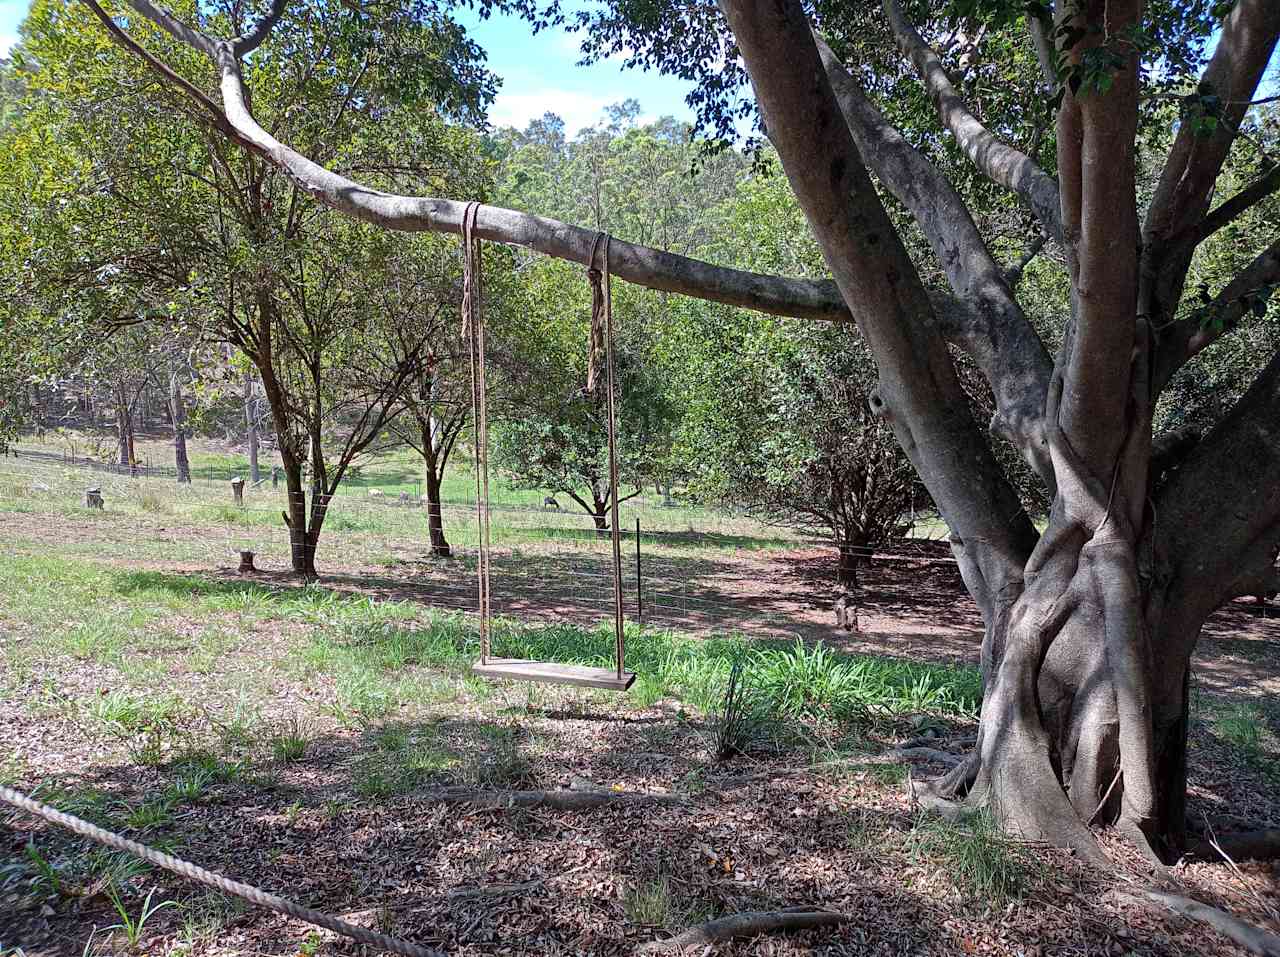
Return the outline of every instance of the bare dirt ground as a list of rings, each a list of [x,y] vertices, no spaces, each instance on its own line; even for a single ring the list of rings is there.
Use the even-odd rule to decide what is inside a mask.
[[[672,700],[641,708],[622,698],[506,687],[482,695],[465,685],[421,714],[353,728],[325,717],[333,679],[270,668],[307,629],[291,624],[237,631],[210,675],[171,669],[166,682],[193,709],[227,721],[215,676],[259,671],[263,722],[275,725],[301,713],[309,732],[304,756],[288,761],[246,749],[254,771],[211,785],[142,838],[179,847],[181,856],[306,903],[455,955],[627,954],[674,929],[725,913],[809,903],[836,910],[849,919],[834,930],[721,945],[714,953],[750,955],[1235,955],[1244,953],[1203,927],[1116,893],[1153,876],[1117,839],[1103,835],[1117,875],[1091,875],[1057,851],[1033,849],[1020,898],[997,905],[962,891],[951,864],[919,850],[916,812],[903,779],[881,768],[815,767],[815,742],[883,747],[920,732],[909,720],[850,730],[816,724],[724,765],[711,760],[705,721]],[[683,605],[653,600],[648,622],[698,633],[739,629],[750,636],[818,638],[848,651],[921,661],[976,663],[981,624],[942,545],[905,543],[864,572],[859,633],[840,632],[831,625],[831,553],[824,549],[680,554],[674,547],[653,562],[654,595],[684,595]],[[80,957],[84,954],[299,955],[361,952],[299,922],[231,903],[160,871],[129,878],[131,909],[148,889],[185,905],[159,912],[139,949],[95,930],[120,921],[97,886],[32,910],[0,891],[0,948],[20,946],[28,957]],[[57,702],[106,694],[120,683],[117,671],[90,660],[39,661],[25,681],[30,694],[0,698],[0,754],[16,757],[15,786],[96,790],[110,806],[134,809],[172,783],[173,767],[142,767],[58,708]],[[1215,615],[1196,658],[1196,686],[1223,701],[1275,699],[1280,692],[1280,609],[1242,601]],[[201,530],[170,528],[162,518],[133,521],[125,530],[55,514],[2,515],[5,547],[38,552],[40,541],[86,541],[100,563],[233,579],[231,561],[166,560],[129,554],[138,538],[198,539]],[[1219,823],[1280,827],[1280,796],[1272,778],[1246,763],[1205,723],[1193,735],[1191,811]],[[342,559],[361,550],[336,548],[321,563],[328,587],[444,607],[470,605],[466,559],[434,563],[408,547],[383,563]],[[496,557],[499,609],[513,615],[595,621],[602,606],[562,549],[521,548]],[[1280,866],[1183,864],[1163,876],[1188,893],[1279,932]],[[444,786],[560,788],[585,784],[626,793],[679,794],[678,804],[623,804],[586,811],[463,809],[438,800]],[[22,860],[30,840],[49,858],[76,850],[67,836],[20,816],[0,814],[0,863]],[[437,751],[448,758],[405,793],[369,794],[368,763]],[[962,723],[936,722],[940,745],[971,730]],[[267,566],[262,580],[288,583],[281,568]],[[1280,734],[1280,716],[1266,710],[1272,734]]]

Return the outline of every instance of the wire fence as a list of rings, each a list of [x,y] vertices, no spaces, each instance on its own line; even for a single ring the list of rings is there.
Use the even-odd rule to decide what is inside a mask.
[[[232,468],[209,479],[195,469],[192,484],[178,484],[174,469],[138,470],[64,458],[55,453],[21,449],[0,461],[0,509],[16,524],[25,512],[31,533],[41,533],[40,514],[52,512],[72,521],[77,548],[87,555],[170,565],[184,571],[235,575],[243,552],[252,552],[254,565],[265,581],[287,577],[307,543],[285,523],[303,513],[324,519],[313,559],[323,584],[467,613],[476,609],[477,537],[473,502],[445,502],[439,506],[440,526],[453,554],[448,559],[431,555],[427,507],[410,495],[357,487],[316,503],[308,493],[291,509],[286,491],[267,480],[241,489],[239,500],[224,475],[241,476]],[[733,516],[706,521],[703,510],[667,507],[640,498],[622,506],[624,616],[630,621],[696,633],[739,633],[761,637],[824,634],[834,628],[836,550],[829,541]],[[492,509],[492,610],[496,616],[594,626],[613,614],[613,584],[609,534],[582,510],[497,504]],[[953,564],[939,542],[923,541],[876,553],[875,561],[908,561],[914,565]],[[779,549],[787,551],[787,562],[777,562]],[[94,488],[102,503],[88,501]]]

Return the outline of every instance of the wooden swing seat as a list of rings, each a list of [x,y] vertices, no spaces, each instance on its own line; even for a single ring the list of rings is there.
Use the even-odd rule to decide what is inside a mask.
[[[503,679],[599,688],[616,691],[626,691],[635,680],[636,674],[624,671],[620,678],[615,668],[585,666],[511,658],[491,658],[475,664],[471,670],[474,674],[491,679]]]

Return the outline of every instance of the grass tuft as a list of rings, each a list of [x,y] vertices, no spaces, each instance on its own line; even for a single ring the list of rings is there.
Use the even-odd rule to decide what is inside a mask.
[[[276,733],[271,740],[272,753],[276,760],[282,763],[293,763],[301,760],[305,755],[308,745],[308,737],[306,731],[295,715],[287,725]]]
[[[1025,895],[1035,877],[1036,861],[1027,847],[1001,833],[988,813],[978,812],[953,821],[932,814],[922,814],[908,838],[908,848],[916,859],[927,859],[939,865],[960,891],[972,900],[999,907]]]
[[[670,882],[664,875],[654,879],[640,882],[625,891],[622,904],[627,920],[633,924],[650,927],[667,927],[672,924],[674,911],[672,890]]]

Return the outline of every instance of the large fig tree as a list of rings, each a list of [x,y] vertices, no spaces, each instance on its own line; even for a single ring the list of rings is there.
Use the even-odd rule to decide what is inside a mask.
[[[835,282],[791,280],[731,270],[617,241],[610,257],[616,277],[656,288],[792,316],[856,322],[876,361],[880,381],[872,405],[889,422],[951,530],[953,552],[986,624],[982,658],[986,688],[976,751],[934,789],[934,799],[987,806],[1009,830],[1101,856],[1087,822],[1114,822],[1152,853],[1167,857],[1184,840],[1188,666],[1202,626],[1244,568],[1274,556],[1280,527],[1280,355],[1260,357],[1253,384],[1180,459],[1153,466],[1153,410],[1171,376],[1269,302],[1280,275],[1280,238],[1269,238],[1238,273],[1193,304],[1183,295],[1200,246],[1280,187],[1274,168],[1227,196],[1214,187],[1249,115],[1280,30],[1280,0],[1177,3],[1107,0],[1020,4],[973,0],[956,5],[972,24],[923,21],[898,3],[809,5],[801,0],[718,0],[718,6],[642,0],[586,14],[596,49],[629,49],[634,61],[706,79],[700,103],[732,95],[743,81]],[[213,127],[290,175],[307,192],[341,211],[394,229],[457,231],[465,202],[388,194],[356,183],[289,148],[255,120],[242,66],[273,30],[293,30],[289,0],[276,0],[260,20],[236,36],[218,36],[145,0],[127,0],[130,9],[210,60],[217,85],[192,86],[154,59],[153,68],[182,84]],[[1066,263],[1065,333],[1057,344],[1043,342],[1016,296],[1015,271],[998,261],[983,231],[993,219],[973,202],[996,205],[1014,196]],[[583,263],[589,258],[595,233],[501,208],[479,210],[477,235]],[[992,440],[1011,443],[1044,481],[1053,502],[1045,530],[1037,533],[993,452]],[[987,430],[969,412],[949,347],[967,352],[992,387],[996,411]],[[1170,146],[1150,189],[1139,189],[1136,143],[1162,123]],[[980,68],[987,53],[1002,58],[968,97],[963,68]],[[908,253],[907,229],[932,247],[928,271]],[[151,57],[104,11],[103,26],[142,57]],[[877,96],[887,69],[899,96]],[[918,128],[927,103],[937,130]],[[902,57],[879,63],[894,44]]]

